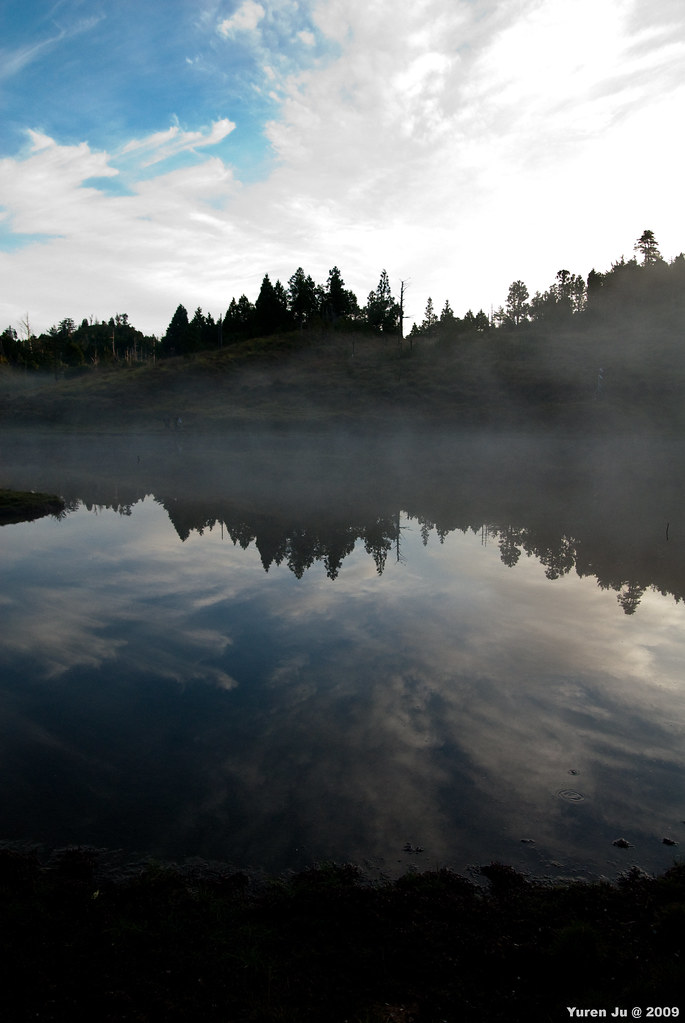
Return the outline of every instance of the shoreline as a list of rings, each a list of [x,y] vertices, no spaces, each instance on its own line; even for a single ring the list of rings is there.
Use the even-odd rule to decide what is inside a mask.
[[[553,1020],[566,1018],[569,1006],[604,1008],[609,1016],[618,1007],[678,1006],[685,983],[685,864],[678,864],[655,878],[633,867],[615,881],[541,883],[497,862],[480,867],[482,884],[447,869],[409,873],[391,882],[368,882],[361,870],[350,864],[324,863],[291,875],[255,875],[224,864],[189,860],[183,865],[147,861],[114,878],[98,869],[100,851],[81,846],[55,850],[42,864],[34,851],[0,846],[0,880],[8,971],[7,1002],[21,1008],[17,1021],[39,1017],[64,1022],[76,1015],[101,1020],[179,1021],[184,1020],[316,1023],[455,1023],[462,1020]]]
[[[65,509],[65,501],[57,495],[30,491],[22,491],[0,488],[0,525],[13,524],[21,522],[30,521],[49,515],[60,515]]]

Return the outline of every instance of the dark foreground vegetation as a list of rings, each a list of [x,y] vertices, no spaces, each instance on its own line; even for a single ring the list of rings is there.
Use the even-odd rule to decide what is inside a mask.
[[[569,1018],[568,1007],[605,1009],[607,1018],[620,1009],[660,1007],[676,1016],[685,988],[685,866],[677,865],[656,879],[633,869],[615,884],[572,882],[551,886],[530,880],[505,865],[493,863],[475,873],[478,883],[447,870],[406,875],[394,882],[368,883],[356,867],[327,864],[285,878],[252,877],[217,863],[111,865],[111,855],[84,848],[62,850],[41,858],[34,851],[0,850],[5,1021],[135,1020],[139,1023],[283,1021],[290,1023],[428,1023],[489,1020],[553,1021]]]
[[[36,338],[28,319],[0,334],[0,421],[39,422],[74,428],[122,429],[213,428],[265,421],[331,422],[408,421],[484,424],[655,426],[679,429],[683,424],[685,301],[685,254],[667,262],[660,255],[652,231],[645,231],[634,246],[641,260],[620,258],[606,273],[591,271],[588,278],[560,269],[548,291],[530,296],[524,281],[512,282],[505,305],[488,317],[482,311],[455,317],[448,300],[438,316],[429,300],[423,321],[403,337],[404,299],[395,300],[386,271],[362,308],[334,266],[324,287],[318,285],[299,267],[286,287],[265,277],[255,304],[242,295],[218,320],[198,309],[192,318],[180,304],[162,338],[142,336],[123,313],[103,322],[65,320]]]

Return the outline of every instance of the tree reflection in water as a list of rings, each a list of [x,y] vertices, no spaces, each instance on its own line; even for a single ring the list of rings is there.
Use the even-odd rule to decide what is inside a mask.
[[[415,522],[425,543],[432,530],[442,539],[455,530],[480,532],[498,544],[503,564],[515,568],[523,554],[537,558],[551,581],[574,572],[596,578],[600,588],[615,590],[624,613],[633,615],[648,588],[681,600],[685,592],[685,527],[679,512],[685,506],[683,456],[677,441],[655,437],[602,439],[488,434],[382,434],[371,441],[351,434],[291,435],[267,431],[228,438],[186,438],[182,446],[164,437],[122,438],[29,438],[23,434],[5,439],[5,476],[12,485],[54,490],[65,498],[68,507],[111,508],[129,516],[132,505],[150,493],[166,510],[180,539],[218,527],[242,549],[255,544],[265,570],[283,563],[299,578],[318,561],[333,581],[360,540],[381,574],[389,557],[402,561],[400,510]]]

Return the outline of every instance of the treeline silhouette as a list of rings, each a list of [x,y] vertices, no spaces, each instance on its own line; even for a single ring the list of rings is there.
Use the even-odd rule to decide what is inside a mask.
[[[71,317],[64,318],[46,332],[36,335],[32,331],[28,313],[17,327],[9,326],[0,335],[0,362],[26,370],[51,371],[60,376],[66,371],[85,371],[103,364],[117,364],[128,365],[155,359],[159,350],[159,340],[155,336],[145,335],[130,324],[127,313],[117,314],[106,321],[99,321],[93,317],[85,318],[78,325]]]
[[[0,362],[25,369],[51,369],[57,374],[107,364],[130,364],[233,346],[252,339],[297,332],[310,338],[331,331],[369,334],[402,341],[404,320],[404,281],[397,299],[385,269],[363,305],[346,286],[338,266],[332,267],[325,284],[318,284],[300,266],[285,285],[265,274],[255,303],[244,294],[232,298],[224,315],[217,318],[198,307],[191,317],[183,304],[178,305],[162,338],[143,334],[130,323],[127,314],[117,314],[106,321],[64,319],[44,333],[35,336],[28,315],[16,326],[8,326],[0,335]],[[505,303],[489,316],[481,309],[456,316],[448,299],[439,314],[429,297],[422,322],[414,324],[404,342],[409,351],[427,342],[447,344],[463,338],[502,337],[535,340],[568,330],[588,335],[624,323],[677,331],[685,325],[685,253],[668,262],[662,258],[653,231],[645,230],[635,244],[636,255],[627,261],[623,256],[605,273],[592,270],[586,279],[566,269],[559,270],[548,290],[531,295],[521,279],[511,283]]]

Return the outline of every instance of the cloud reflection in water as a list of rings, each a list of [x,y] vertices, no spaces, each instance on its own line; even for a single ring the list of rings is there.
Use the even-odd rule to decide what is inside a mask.
[[[164,510],[150,498],[134,506],[130,517],[80,510],[66,519],[8,527],[1,533],[7,575],[0,652],[6,668],[4,701],[13,733],[7,766],[14,781],[4,816],[18,832],[6,836],[136,845],[163,855],[202,854],[279,868],[325,857],[368,859],[393,872],[411,863],[455,865],[500,858],[544,871],[553,860],[573,868],[612,873],[629,862],[611,843],[620,833],[631,839],[635,859],[650,870],[669,865],[672,854],[660,844],[662,834],[677,835],[682,808],[683,607],[648,591],[636,616],[622,615],[614,593],[572,573],[550,582],[536,559],[523,557],[512,569],[475,532],[430,535],[425,548],[414,519],[402,519],[402,564],[389,556],[381,576],[359,541],[333,582],[317,562],[298,580],[284,562],[265,571],[254,543],[244,550],[223,538],[217,526],[180,542]],[[571,786],[585,797],[573,805],[558,795]],[[419,859],[402,852],[406,841],[426,849]]]

